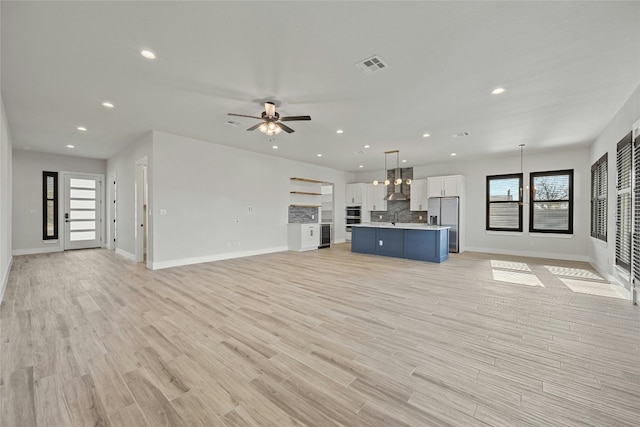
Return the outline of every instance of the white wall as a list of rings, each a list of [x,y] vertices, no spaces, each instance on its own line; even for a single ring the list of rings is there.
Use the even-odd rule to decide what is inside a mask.
[[[532,234],[528,232],[529,220],[528,203],[523,207],[523,233],[486,232],[486,176],[520,172],[520,160],[519,147],[515,143],[513,156],[455,161],[439,164],[414,166],[413,179],[422,179],[430,176],[453,175],[464,175],[466,182],[466,230],[461,231],[466,235],[466,250],[493,253],[502,253],[549,258],[587,261],[590,229],[590,152],[588,147],[567,150],[535,153],[524,151],[524,186],[528,185],[530,172],[536,172],[565,169],[574,169],[574,236]],[[357,182],[370,182],[379,176],[379,172],[357,174],[356,178]]]
[[[152,206],[154,245],[153,267],[157,268],[283,250],[287,248],[288,206],[290,202],[290,177],[300,177],[335,183],[335,241],[344,241],[344,198],[345,184],[354,180],[353,174],[180,136],[154,131],[153,138]],[[160,217],[159,210],[166,210],[166,215]],[[253,213],[247,213],[250,205]]]
[[[11,233],[12,225],[12,145],[11,138],[4,106],[1,95],[0,96],[0,302],[2,299],[12,262],[12,237]]]
[[[590,237],[589,253],[592,264],[603,276],[620,281],[627,289],[631,287],[627,277],[615,268],[616,204],[616,161],[617,143],[630,132],[634,123],[640,120],[640,85],[609,123],[594,143],[590,152],[590,165],[599,159],[604,153],[608,153],[608,201],[607,224],[607,243]]]
[[[136,188],[136,162],[144,157],[148,158],[148,172],[150,189],[149,194],[149,205],[153,206],[153,193],[152,189],[153,183],[153,132],[148,132],[139,140],[133,143],[117,155],[107,161],[107,172],[109,176],[115,173],[117,184],[117,225],[116,252],[130,259],[135,259],[136,249],[136,220],[135,216]],[[150,237],[147,254],[149,260],[153,260],[153,243]],[[153,218],[150,218],[149,229],[151,229]]]
[[[42,236],[43,212],[42,171],[68,171],[98,174],[105,174],[106,162],[101,160],[42,153],[15,149],[13,153],[13,234],[12,246],[14,255],[59,251],[63,249],[63,235],[59,232],[59,239],[54,241],[43,241]],[[59,175],[59,195],[64,187]],[[61,232],[63,218],[59,218]]]

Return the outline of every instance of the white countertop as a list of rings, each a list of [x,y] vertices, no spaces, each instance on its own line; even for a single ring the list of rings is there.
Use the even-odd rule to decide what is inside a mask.
[[[406,229],[429,230],[439,230],[450,229],[450,226],[429,225],[422,223],[396,223],[394,226],[392,223],[378,222],[370,222],[372,223],[350,224],[351,227],[385,228]]]

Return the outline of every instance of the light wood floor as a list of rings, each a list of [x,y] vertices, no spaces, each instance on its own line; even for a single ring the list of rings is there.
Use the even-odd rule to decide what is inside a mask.
[[[454,255],[442,265],[349,253],[349,245],[339,245],[331,249],[304,253],[280,253],[151,272],[104,249],[16,257],[0,312],[1,361],[0,384],[1,426],[232,426],[255,425],[278,426],[520,426],[638,426],[640,422],[640,310],[619,297],[585,264],[469,253]]]

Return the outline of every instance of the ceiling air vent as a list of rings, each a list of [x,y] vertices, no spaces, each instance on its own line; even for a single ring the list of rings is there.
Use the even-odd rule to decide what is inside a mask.
[[[456,138],[461,137],[469,136],[471,134],[468,132],[461,132],[453,134],[452,133],[452,137]]]
[[[241,125],[242,125],[242,123],[238,121],[232,120],[227,120],[225,123],[228,125],[232,126],[237,127]]]
[[[384,62],[384,61],[379,55],[375,55],[355,64],[356,68],[357,68],[364,73],[368,74],[379,71],[383,69],[388,68],[388,64]]]

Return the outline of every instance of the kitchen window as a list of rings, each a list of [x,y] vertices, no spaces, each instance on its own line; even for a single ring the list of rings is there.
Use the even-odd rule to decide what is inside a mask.
[[[591,236],[600,240],[607,241],[607,197],[608,193],[607,188],[608,176],[607,178],[608,168],[607,162],[608,156],[606,152],[601,158],[592,165],[591,170]]]
[[[58,172],[53,172],[43,171],[43,240],[53,240],[58,239]]]
[[[522,193],[523,173],[518,174],[513,174],[486,176],[486,230],[497,231],[509,231],[522,232],[523,226]]]
[[[573,234],[573,170],[565,170],[530,173],[530,218],[529,231],[543,233]]]
[[[631,257],[631,232],[632,210],[631,196],[632,158],[632,134],[630,133],[617,144],[617,172],[616,191],[617,195],[616,206],[616,244],[615,253],[616,257],[615,261],[616,265],[627,271],[630,271]]]

